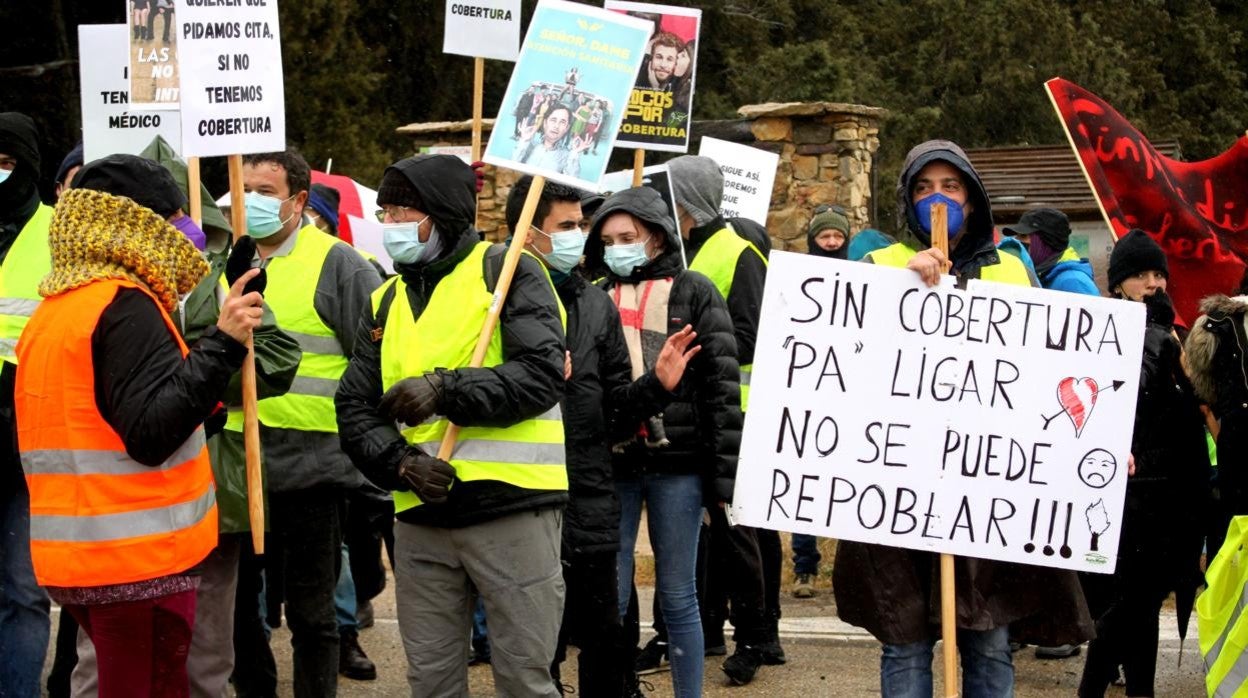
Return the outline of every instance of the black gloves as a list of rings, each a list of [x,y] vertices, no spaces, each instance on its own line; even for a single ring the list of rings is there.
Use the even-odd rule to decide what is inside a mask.
[[[382,396],[379,406],[381,412],[398,421],[411,426],[418,425],[438,412],[438,403],[442,395],[442,377],[438,373],[430,372],[418,377],[406,378],[396,383]]]
[[[1146,307],[1146,319],[1149,324],[1158,324],[1168,328],[1174,325],[1175,313],[1171,299],[1165,291],[1159,289],[1151,295],[1143,297],[1143,301]]]
[[[245,235],[239,238],[234,244],[226,263],[225,274],[228,285],[232,287],[237,280],[252,268],[252,264],[256,254],[256,245],[253,238]],[[245,285],[244,293],[257,292],[263,294],[267,284],[266,270],[261,269],[260,273]]]
[[[438,504],[446,501],[450,487],[455,477],[454,467],[448,462],[428,455],[416,449],[409,448],[399,463],[397,470],[398,478],[425,502],[432,504]]]

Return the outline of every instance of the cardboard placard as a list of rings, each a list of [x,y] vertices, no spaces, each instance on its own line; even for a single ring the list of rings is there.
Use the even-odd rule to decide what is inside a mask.
[[[596,192],[617,135],[620,121],[651,31],[652,23],[590,6],[556,0],[543,0],[536,8],[483,158],[487,163],[546,178]]]
[[[140,4],[129,0],[113,0],[125,3],[128,26],[129,84],[130,101],[133,109],[178,109],[180,101],[180,84],[175,6],[173,0],[149,0]],[[93,60],[103,54],[85,54],[80,51],[81,56],[90,56]]]
[[[472,161],[472,150],[471,146],[426,146],[419,149],[420,153],[452,155],[459,158],[466,164],[471,165]]]
[[[701,142],[699,154],[715,160],[719,165],[724,175],[724,195],[721,211],[725,218],[740,217],[748,218],[766,226],[772,190],[779,159],[777,154],[739,144],[704,136]]]
[[[81,95],[80,100],[84,147],[84,163],[115,153],[139,154],[158,135],[163,137],[176,152],[181,144],[180,113],[176,110],[132,112],[129,100],[129,65],[125,59],[127,24],[109,25],[79,25],[78,32],[81,55],[94,57],[79,62]]]
[[[617,147],[687,153],[689,138],[697,62],[697,50],[701,13],[699,9],[613,0],[607,0],[604,8],[654,22],[655,28],[647,46],[646,55],[638,72],[621,127]]]
[[[227,5],[190,0],[176,0],[182,91],[183,150],[185,156],[220,156],[285,150],[286,145],[283,74],[277,0],[265,0]]]
[[[1139,303],[976,281],[965,290],[954,289],[952,276],[937,288],[923,286],[914,271],[773,251],[766,285],[733,506],[737,521],[748,525],[941,553],[1103,573],[1112,572],[1116,564],[1142,354],[1146,309]]]
[[[445,26],[443,52],[454,54],[515,62],[519,51],[521,23],[521,0],[447,0],[445,10]]]

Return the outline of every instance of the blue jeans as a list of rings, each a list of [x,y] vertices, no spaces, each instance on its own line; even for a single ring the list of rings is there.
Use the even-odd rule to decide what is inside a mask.
[[[650,541],[655,555],[657,594],[668,631],[669,649],[674,693],[679,698],[700,696],[702,691],[704,639],[696,592],[696,559],[702,507],[701,479],[698,475],[646,474],[637,480],[617,481],[616,488],[621,504],[621,547],[618,556],[620,617],[626,616],[634,572],[634,554],[643,500],[647,506]]]
[[[806,575],[817,576],[821,557],[817,547],[817,537],[807,534],[793,533],[791,540],[791,546],[796,575]]]
[[[341,555],[341,568],[334,593],[335,614],[340,635],[345,631],[352,633],[358,632],[358,622],[356,616],[357,606],[356,591],[349,563],[347,546],[343,544]]]
[[[962,665],[963,683],[961,695],[965,698],[1011,698],[1013,694],[1014,672],[1009,644],[1008,625],[987,631],[957,630],[957,640]],[[884,644],[881,665],[881,691],[883,698],[931,698],[933,691],[932,665],[934,640],[898,645]]]
[[[30,525],[29,494],[22,474],[2,473],[0,477],[12,478],[14,488],[11,495],[0,501],[0,695],[24,698],[41,695],[40,678],[50,636],[50,599],[36,581],[30,551]],[[5,462],[0,468],[8,469],[17,465]]]

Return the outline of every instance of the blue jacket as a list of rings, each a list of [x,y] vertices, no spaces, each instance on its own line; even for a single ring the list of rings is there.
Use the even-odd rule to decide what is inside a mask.
[[[1087,259],[1079,258],[1073,248],[1067,248],[1049,270],[1043,274],[1041,280],[1044,288],[1049,289],[1098,296],[1102,295],[1095,282],[1092,266]]]

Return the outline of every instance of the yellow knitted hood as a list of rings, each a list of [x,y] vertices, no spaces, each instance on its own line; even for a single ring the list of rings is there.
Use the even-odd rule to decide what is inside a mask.
[[[38,291],[44,297],[57,295],[100,279],[125,279],[146,285],[170,313],[177,307],[179,296],[190,292],[209,271],[209,267],[193,244],[179,231],[156,213],[127,198],[87,189],[70,189],[62,195],[55,209],[49,230],[49,243],[53,270],[41,281]]]

